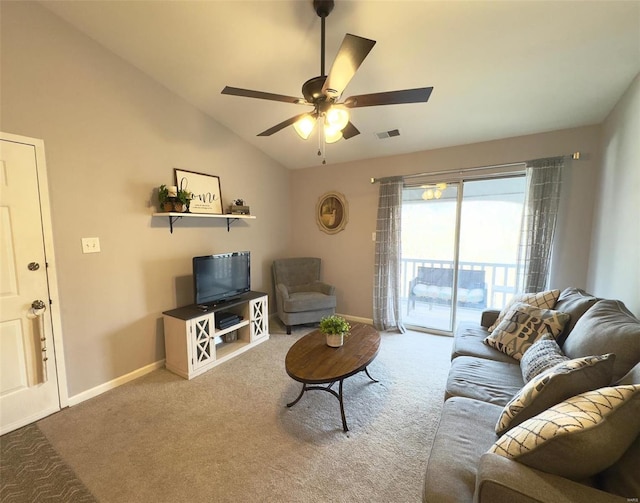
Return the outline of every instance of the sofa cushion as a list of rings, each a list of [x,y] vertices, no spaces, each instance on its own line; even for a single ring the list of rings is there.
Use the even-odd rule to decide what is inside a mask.
[[[481,456],[476,483],[476,491],[473,502],[481,503],[629,503],[627,501],[598,489],[597,482],[594,477],[577,482],[563,477],[541,471],[496,454],[487,452]]]
[[[557,339],[558,343],[561,347],[579,319],[584,313],[598,301],[597,298],[580,289],[574,288],[567,288],[562,291],[554,308],[556,310],[566,313],[570,315],[570,319],[565,326],[562,332]]]
[[[469,502],[473,500],[477,469],[480,457],[497,439],[493,427],[502,407],[466,398],[454,397],[444,403],[439,423],[429,457],[424,484],[423,501],[437,503]]]
[[[520,360],[520,366],[524,382],[528,382],[536,376],[560,363],[570,359],[562,352],[555,339],[551,334],[545,334],[529,347]]]
[[[539,375],[525,385],[504,408],[495,429],[497,433],[501,434],[528,419],[544,411],[550,407],[580,393],[593,390],[610,384],[615,355],[608,354],[600,356],[590,356],[567,361],[557,365]]]
[[[520,302],[528,304],[532,306],[547,309],[553,309],[557,301],[561,291],[556,289],[535,293],[527,293],[515,295],[505,306],[501,311],[496,320],[489,328],[489,332],[493,331],[498,325],[514,304]]]
[[[455,335],[452,346],[452,360],[459,356],[470,356],[503,362],[514,363],[513,358],[485,344],[484,340],[489,334],[486,329],[476,323],[466,322],[461,322],[456,329]]]
[[[619,380],[615,382],[616,385],[631,384],[640,384],[640,362],[635,365],[632,369]]]
[[[317,292],[300,292],[290,294],[289,298],[284,300],[283,307],[285,312],[292,313],[326,309],[336,307],[336,296],[327,295]]]
[[[465,356],[461,356],[452,361],[445,389],[445,399],[455,396],[470,398],[485,402],[503,406],[508,403],[511,399],[524,385],[519,366],[514,360],[510,363]]]
[[[513,305],[503,319],[485,340],[487,344],[518,360],[531,345],[545,333],[549,333],[555,337],[561,332],[569,318],[569,315],[553,310],[535,307],[519,302]]]
[[[600,486],[604,489],[612,493],[621,495],[629,499],[640,494],[640,477],[638,477],[638,467],[640,467],[640,434],[634,443],[626,452],[623,457],[599,476],[600,480]],[[615,385],[636,384],[640,384],[640,361],[624,376]]]
[[[583,393],[560,403],[508,431],[491,447],[490,451],[540,470],[577,480],[597,474],[614,464],[624,454],[634,441],[640,431],[640,385],[613,386]]]
[[[640,494],[640,479],[638,472],[640,465],[640,434],[619,460],[603,472],[599,474],[598,478],[600,487],[608,492],[625,497],[629,502],[637,499]]]
[[[616,381],[625,375],[635,365],[640,361],[640,321],[626,308],[622,302],[613,300],[598,300],[578,321],[564,344],[563,349],[566,355],[572,358],[596,354],[614,353],[617,355],[612,378]]]
[[[495,323],[500,313],[500,310],[494,309],[486,309],[482,311],[480,323],[482,327],[487,328],[487,329]]]

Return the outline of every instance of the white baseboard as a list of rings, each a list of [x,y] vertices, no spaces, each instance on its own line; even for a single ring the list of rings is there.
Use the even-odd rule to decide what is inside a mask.
[[[353,316],[346,314],[335,313],[339,316],[341,316],[345,319],[357,323],[365,323],[369,325],[373,325],[373,319],[369,318],[362,318],[359,316]],[[278,318],[278,313],[272,313],[268,315],[270,320],[276,317],[276,320],[280,321],[280,318]]]
[[[110,381],[73,396],[69,397],[68,402],[69,406],[73,406],[131,381],[165,366],[165,359],[161,360],[153,363]]]
[[[373,325],[373,320],[371,319],[360,317],[352,316],[350,315],[335,313],[343,317],[349,321]]]
[[[368,318],[359,317],[343,314],[335,313],[338,315],[343,317],[349,321],[367,324],[373,325],[373,320]],[[280,321],[278,317],[277,319],[277,313],[272,313],[269,315],[269,319],[276,318],[279,323]]]

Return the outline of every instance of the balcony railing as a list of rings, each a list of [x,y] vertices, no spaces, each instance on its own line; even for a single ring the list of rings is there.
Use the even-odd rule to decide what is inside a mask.
[[[494,308],[502,308],[513,294],[515,293],[517,276],[517,265],[513,264],[470,262],[459,262],[459,268],[467,270],[475,270],[484,271],[487,293],[486,306]],[[401,281],[402,289],[401,296],[402,300],[406,300],[409,292],[409,285],[412,279],[418,276],[418,267],[426,267],[450,269],[453,268],[453,261],[448,261],[425,259],[402,259],[401,264]]]

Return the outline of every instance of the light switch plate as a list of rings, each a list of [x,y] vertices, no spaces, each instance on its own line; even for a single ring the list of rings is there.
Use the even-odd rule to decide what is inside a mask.
[[[83,253],[97,253],[101,251],[100,248],[99,237],[92,237],[90,238],[81,238],[82,244],[82,249]]]

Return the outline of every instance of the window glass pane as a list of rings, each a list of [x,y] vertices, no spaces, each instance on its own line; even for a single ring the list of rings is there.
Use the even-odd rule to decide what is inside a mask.
[[[406,289],[406,309],[404,317],[405,324],[450,332],[452,328],[453,267],[456,231],[458,184],[447,184],[446,188],[440,184],[431,184],[424,187],[405,189],[403,196],[402,221],[402,259]]]
[[[458,290],[456,321],[478,321],[481,310],[487,308],[502,308],[515,291],[516,283],[516,269],[526,178],[522,176],[487,180],[464,181],[460,228]]]

